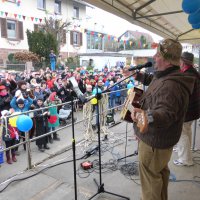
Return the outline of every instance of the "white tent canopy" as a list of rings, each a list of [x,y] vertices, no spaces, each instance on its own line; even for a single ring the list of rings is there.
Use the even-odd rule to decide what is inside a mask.
[[[170,38],[177,39],[181,42],[195,44],[200,43],[200,30],[194,30],[188,21],[188,15],[182,11],[182,0],[83,0],[86,2],[118,16],[125,19],[131,23],[137,25],[146,29],[165,38]]]

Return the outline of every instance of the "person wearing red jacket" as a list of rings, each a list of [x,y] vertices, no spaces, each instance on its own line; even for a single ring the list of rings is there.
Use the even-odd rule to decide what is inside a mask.
[[[6,125],[6,119],[5,121],[4,117],[10,115],[10,112],[8,110],[4,110],[1,112],[2,118],[2,123],[3,129],[2,133],[3,137],[3,141],[5,142],[6,148],[8,148],[16,144],[16,140],[19,140],[19,137],[18,132],[16,127],[12,126],[11,125],[11,124],[7,122],[7,126]],[[8,164],[12,164],[12,162],[17,162],[15,151],[15,148],[6,151],[6,159]],[[7,128],[7,132],[6,129],[6,127]]]
[[[192,166],[193,164],[192,154],[191,149],[192,127],[192,123],[197,119],[200,117],[200,75],[194,67],[193,65],[194,61],[194,55],[191,53],[187,52],[183,52],[181,56],[181,60],[180,64],[181,70],[185,75],[189,75],[195,78],[195,83],[193,91],[190,97],[189,102],[188,108],[186,113],[182,131],[181,136],[178,143],[177,142],[177,146],[176,150],[178,154],[178,159],[174,160],[173,163],[178,166]]]

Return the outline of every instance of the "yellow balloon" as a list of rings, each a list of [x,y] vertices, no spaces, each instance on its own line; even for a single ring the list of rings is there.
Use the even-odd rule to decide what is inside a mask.
[[[97,103],[97,99],[95,98],[94,97],[91,101],[92,106],[93,105],[96,105]]]
[[[16,123],[19,116],[18,114],[18,116],[10,117],[9,120],[9,124],[13,127],[17,127]],[[20,112],[16,112],[11,115],[13,115],[17,114]]]

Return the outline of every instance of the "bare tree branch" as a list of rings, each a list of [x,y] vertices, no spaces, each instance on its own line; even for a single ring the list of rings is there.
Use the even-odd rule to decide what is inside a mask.
[[[45,22],[44,29],[45,31],[52,34],[57,39],[58,43],[59,50],[60,50],[60,46],[61,46],[63,42],[61,41],[63,41],[64,33],[69,31],[69,27],[70,27],[72,23],[67,21],[63,23],[61,19],[55,19],[52,17],[48,17],[50,18],[45,18]]]

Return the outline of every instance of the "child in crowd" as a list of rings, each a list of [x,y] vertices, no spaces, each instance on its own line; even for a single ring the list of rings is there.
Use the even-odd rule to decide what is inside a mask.
[[[57,106],[53,107],[50,107],[49,109],[50,115],[48,119],[48,123],[49,131],[54,131],[57,129],[55,128],[59,126],[59,119]],[[59,104],[60,104],[63,102],[57,97],[56,92],[52,92],[49,97],[44,103],[45,106],[53,106]],[[53,139],[51,135],[49,137],[49,142],[52,143],[53,143],[53,140],[55,140],[59,141],[60,139],[57,134],[55,131],[53,134]]]
[[[16,144],[16,140],[19,140],[19,136],[18,133],[17,128],[13,126],[10,124],[8,118],[6,122],[6,120],[7,119],[3,118],[11,114],[10,113],[8,110],[3,110],[1,113],[2,117],[1,122],[1,126],[3,126],[2,136],[3,138],[4,143],[5,141],[6,148],[8,148],[15,145]],[[15,148],[6,151],[6,159],[8,164],[12,164],[12,162],[17,162],[15,151]],[[7,132],[6,130],[7,128]]]
[[[21,91],[19,90],[17,90],[15,94],[15,97],[13,97],[10,103],[11,107],[16,111],[14,112],[24,112],[28,111],[33,103],[33,98],[32,100],[29,96],[26,98],[23,97]]]
[[[46,109],[42,109],[44,110],[35,111],[34,114],[36,126],[36,137],[40,136],[48,132],[48,116],[50,116],[50,112]],[[37,140],[36,139],[36,144],[38,147],[39,151],[44,152],[46,148],[47,149],[50,149],[47,144],[48,140],[48,138],[46,137],[44,137]],[[36,100],[36,109],[43,108],[45,107],[43,103],[43,96],[38,96]]]
[[[51,91],[47,86],[47,84],[44,80],[43,82],[42,80],[40,89],[43,95],[44,99],[44,101],[48,98],[51,92]]]
[[[32,99],[29,97],[28,97],[25,99],[24,99],[20,90],[17,90],[14,97],[13,98],[10,103],[11,107],[13,108],[15,112],[25,112],[29,110],[30,110],[31,106],[33,103],[33,99]],[[25,140],[25,133],[20,131],[19,130],[19,134],[23,139],[24,142]],[[16,147],[16,151],[18,155],[18,147]],[[24,143],[24,150],[26,150],[26,146]]]

